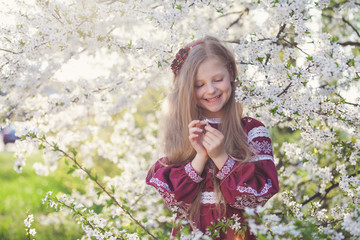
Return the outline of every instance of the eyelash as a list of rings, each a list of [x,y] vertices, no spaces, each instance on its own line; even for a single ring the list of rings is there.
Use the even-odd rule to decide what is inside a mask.
[[[196,85],[195,84],[195,88],[200,88],[205,85],[203,84],[198,86]],[[214,82],[220,82],[224,79],[220,78],[222,79],[214,80]]]

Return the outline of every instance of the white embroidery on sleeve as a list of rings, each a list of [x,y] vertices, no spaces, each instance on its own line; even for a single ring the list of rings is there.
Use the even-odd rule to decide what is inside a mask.
[[[258,137],[266,137],[270,138],[268,131],[264,126],[258,126],[260,127],[256,127],[252,129],[248,132],[248,141],[249,143],[254,139]]]
[[[189,163],[185,165],[185,171],[190,178],[196,183],[200,183],[203,179],[194,169],[191,165],[190,161]]]
[[[260,192],[258,192],[254,189],[251,187],[238,186],[237,189],[240,193],[248,193],[255,196],[259,197],[265,195],[269,190],[272,186],[272,184],[271,179],[267,179],[267,182],[263,188]]]
[[[256,152],[260,154],[261,153],[270,154],[272,151],[272,146],[270,142],[265,140],[263,141],[255,141],[250,143],[250,146],[256,150]]]
[[[171,192],[171,191],[168,184],[162,181],[157,178],[153,178],[155,177],[151,178],[149,182],[152,183],[156,184],[159,187],[161,187],[165,189],[166,191]]]
[[[234,166],[235,164],[235,160],[234,160],[230,157],[229,157],[222,168],[221,169],[216,175],[216,177],[220,179],[221,180],[223,180],[230,172]]]
[[[250,162],[254,162],[264,160],[272,160],[274,163],[274,159],[273,156],[269,155],[254,155],[256,156],[252,156],[249,161]]]
[[[179,212],[179,210],[184,209],[186,209],[187,204],[181,201],[177,201],[175,198],[175,195],[169,192],[168,192],[161,188],[157,188],[157,189],[159,193],[163,199],[165,203],[172,212]]]

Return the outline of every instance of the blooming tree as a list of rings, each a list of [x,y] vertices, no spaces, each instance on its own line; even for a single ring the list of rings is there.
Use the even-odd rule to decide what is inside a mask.
[[[360,237],[359,167],[360,101],[348,94],[359,92],[360,56],[360,2],[352,0],[264,0],[224,1],[192,0],[183,1],[117,0],[14,0],[12,4],[3,2],[2,17],[0,51],[1,55],[0,116],[2,128],[12,122],[21,138],[16,144],[14,169],[19,173],[26,164],[25,157],[35,151],[43,151],[43,161],[32,166],[38,175],[48,175],[57,168],[59,160],[68,163],[68,173],[85,181],[85,193],[74,192],[70,195],[48,193],[42,201],[58,211],[74,215],[84,231],[83,239],[95,238],[100,239],[168,239],[172,217],[155,191],[145,186],[144,180],[149,166],[159,157],[157,131],[158,107],[152,107],[150,111],[140,111],[139,100],[152,89],[161,92],[171,80],[172,76],[169,66],[177,50],[184,44],[194,39],[210,34],[226,41],[235,54],[239,69],[237,99],[246,106],[246,114],[260,119],[271,127],[281,191],[262,208],[246,209],[250,230],[261,239],[301,238],[338,239],[356,239]],[[98,177],[95,170],[104,163],[111,164],[114,174]],[[237,228],[241,228],[235,215],[232,221],[220,222]],[[101,205],[102,209],[99,213],[93,210],[94,205]]]

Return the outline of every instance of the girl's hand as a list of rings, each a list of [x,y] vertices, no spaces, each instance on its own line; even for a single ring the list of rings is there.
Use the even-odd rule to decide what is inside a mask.
[[[206,121],[194,120],[188,125],[189,129],[189,139],[191,144],[197,153],[197,154],[201,154],[200,155],[207,158],[207,152],[204,146],[203,145],[204,132],[203,127],[204,126],[206,125]]]
[[[206,150],[209,156],[214,162],[218,169],[221,169],[225,163],[228,158],[228,156],[225,150],[224,141],[224,135],[218,130],[212,127],[207,123],[205,127],[206,133],[204,134],[202,143]]]

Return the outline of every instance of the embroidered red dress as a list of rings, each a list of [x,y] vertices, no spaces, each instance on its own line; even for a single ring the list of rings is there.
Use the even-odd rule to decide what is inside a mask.
[[[254,208],[259,205],[263,205],[275,194],[279,191],[277,172],[274,164],[273,153],[271,142],[268,132],[264,125],[259,121],[250,117],[246,117],[241,119],[244,131],[247,135],[249,144],[258,152],[252,157],[249,162],[242,164],[229,157],[223,167],[214,174],[220,181],[220,187],[226,203],[226,217],[231,218],[235,213],[243,220],[244,207],[249,207]],[[205,233],[207,227],[218,221],[219,217],[215,206],[217,202],[214,191],[213,174],[213,170],[214,164],[209,160],[201,176],[192,167],[191,162],[181,165],[164,166],[162,163],[166,163],[167,159],[165,157],[158,160],[149,171],[146,179],[146,183],[156,188],[164,200],[170,210],[178,212],[185,211],[194,200],[198,192],[201,182],[203,182],[203,189],[201,195],[200,224],[199,230]],[[235,239],[233,231],[229,228],[225,233],[221,233],[220,239]],[[255,239],[248,229],[245,234],[245,239]],[[177,230],[173,229],[172,236],[176,235]]]

